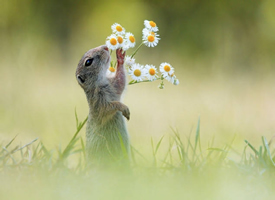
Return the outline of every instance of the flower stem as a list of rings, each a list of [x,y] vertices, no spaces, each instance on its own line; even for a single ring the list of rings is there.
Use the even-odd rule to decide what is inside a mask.
[[[148,82],[154,82],[150,80],[146,80],[140,81],[138,83],[138,81],[133,80],[129,82],[128,85],[131,85],[139,83]],[[158,80],[159,80],[162,78],[158,78],[153,81]]]
[[[133,58],[135,54],[136,54],[139,49],[144,43],[142,42],[134,52],[131,56],[131,58]]]

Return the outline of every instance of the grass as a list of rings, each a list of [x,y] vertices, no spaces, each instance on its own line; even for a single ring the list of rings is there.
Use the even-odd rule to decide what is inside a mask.
[[[216,147],[213,139],[206,149],[202,148],[200,137],[200,119],[198,120],[194,138],[190,135],[183,138],[177,130],[172,129],[172,134],[168,137],[162,137],[157,140],[151,139],[152,156],[150,157],[141,154],[136,148],[132,147],[132,163],[130,171],[123,171],[116,169],[109,171],[91,169],[86,166],[84,141],[79,135],[87,120],[79,121],[76,114],[76,132],[64,149],[60,146],[50,150],[37,138],[22,146],[13,146],[17,137],[12,138],[7,144],[2,144],[0,154],[0,171],[1,181],[0,194],[1,198],[10,199],[104,199],[217,199],[271,199],[274,194],[273,190],[275,166],[274,160],[275,150],[271,149],[272,139],[268,141],[263,135],[261,144],[258,148],[245,139],[243,152],[236,152],[233,147],[234,139],[223,147]],[[168,147],[163,144],[163,140],[168,140]]]

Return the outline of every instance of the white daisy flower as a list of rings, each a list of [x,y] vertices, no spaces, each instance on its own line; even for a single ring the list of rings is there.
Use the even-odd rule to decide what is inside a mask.
[[[136,42],[135,39],[134,35],[131,33],[129,32],[125,34],[126,44],[127,46],[128,44],[129,48],[131,48],[135,47]]]
[[[143,37],[147,37],[149,35],[153,35],[157,37],[160,35],[156,33],[155,32],[150,30],[146,28],[145,27],[142,31]]]
[[[150,21],[146,20],[144,22],[145,27],[150,30],[155,32],[158,31],[158,28],[155,22],[154,21]]]
[[[115,34],[111,34],[111,35],[107,37],[106,42],[107,47],[112,50],[116,50],[118,48],[119,44],[117,40],[117,36]]]
[[[112,25],[111,28],[113,32],[113,33],[122,35],[125,34],[125,30],[120,24],[116,23]]]
[[[127,51],[130,47],[128,43],[126,42],[125,42],[122,47],[123,51]]]
[[[115,68],[110,66],[107,71],[107,76],[110,76],[115,75],[116,71],[116,69]]]
[[[151,65],[145,65],[146,73],[146,77],[147,75],[148,80],[153,81],[157,79],[158,78],[157,74],[157,70],[155,66]]]
[[[174,73],[174,69],[169,63],[163,62],[165,63],[161,63],[160,68],[159,66],[160,71],[162,74],[164,78],[168,76],[170,73],[170,75]]]
[[[123,36],[121,35],[117,35],[118,48],[122,48],[125,44],[125,40]]]
[[[145,35],[144,33],[143,38],[143,43],[148,47],[155,47],[158,43],[160,39],[161,38],[158,38],[155,34],[151,34]]]
[[[134,80],[138,81],[138,82],[143,80],[144,79],[146,75],[146,71],[144,70],[143,66],[137,63],[134,63],[131,67],[130,71],[129,69],[129,74],[132,78]]]
[[[125,56],[125,64],[128,66],[132,66],[135,62],[135,58],[131,58],[131,56],[127,56],[129,55]]]
[[[176,77],[174,73],[170,74],[168,72],[168,75],[164,78],[173,84],[175,83],[176,79]]]

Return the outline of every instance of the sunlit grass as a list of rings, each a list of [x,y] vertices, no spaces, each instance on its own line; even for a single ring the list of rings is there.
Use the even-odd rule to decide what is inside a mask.
[[[151,156],[144,155],[136,148],[132,146],[132,160],[130,170],[120,168],[104,170],[95,169],[88,167],[85,154],[85,147],[83,139],[79,134],[87,119],[80,122],[76,114],[76,131],[69,143],[63,147],[59,146],[51,149],[44,145],[42,141],[35,139],[26,144],[13,146],[18,138],[13,138],[6,144],[1,145],[0,155],[1,197],[7,198],[34,199],[43,194],[43,199],[85,199],[89,198],[112,199],[124,198],[137,199],[176,199],[180,198],[205,199],[270,199],[274,194],[272,187],[274,183],[275,157],[275,150],[271,148],[272,140],[268,141],[263,135],[260,147],[253,146],[247,139],[243,143],[243,150],[239,152],[234,151],[234,138],[225,145],[215,144],[214,139],[205,148],[201,147],[205,142],[200,139],[201,130],[200,119],[198,120],[195,131],[190,135],[183,135],[172,128],[170,136],[162,137],[157,140],[151,139]],[[163,145],[163,140],[168,140],[168,146]],[[14,189],[20,186],[20,190]]]

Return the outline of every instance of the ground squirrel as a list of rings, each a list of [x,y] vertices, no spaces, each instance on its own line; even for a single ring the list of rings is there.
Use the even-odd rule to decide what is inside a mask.
[[[129,138],[126,127],[124,116],[129,120],[130,114],[128,107],[120,102],[121,96],[125,88],[126,82],[126,78],[124,66],[125,51],[123,54],[121,49],[116,50],[117,64],[117,70],[114,77],[107,77],[106,74],[110,64],[110,56],[109,49],[104,45],[103,45],[86,52],[79,62],[76,72],[76,77],[79,84],[83,89],[86,95],[89,106],[89,114],[86,129],[86,147],[88,159],[93,162],[99,162],[121,160],[128,160],[129,152],[130,149]]]

